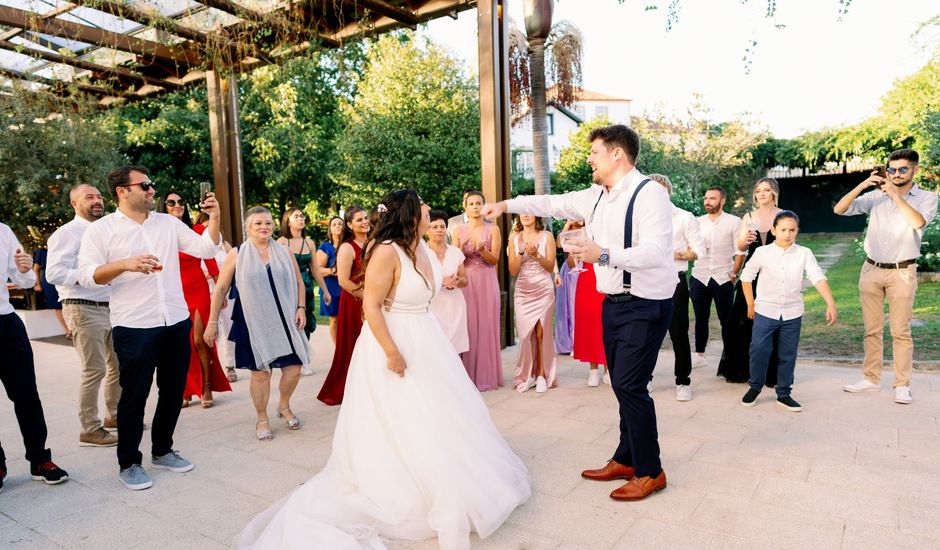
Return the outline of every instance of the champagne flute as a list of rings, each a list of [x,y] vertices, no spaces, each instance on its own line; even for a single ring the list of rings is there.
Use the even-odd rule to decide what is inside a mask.
[[[559,239],[562,245],[563,250],[570,253],[570,247],[587,238],[587,231],[583,228],[561,232],[559,235]],[[583,267],[583,262],[576,258],[577,262],[576,266],[568,272],[574,273],[578,273],[586,271]]]

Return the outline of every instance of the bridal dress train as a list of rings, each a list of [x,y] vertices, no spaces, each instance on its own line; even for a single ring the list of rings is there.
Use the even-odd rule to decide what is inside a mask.
[[[389,330],[408,367],[403,378],[387,369],[386,356],[366,323],[351,358],[343,404],[337,420],[331,455],[322,471],[253,519],[235,540],[235,548],[256,550],[345,549],[385,549],[382,539],[419,540],[437,537],[442,549],[468,549],[471,531],[483,538],[494,532],[517,506],[526,501],[531,493],[526,469],[496,429],[480,395],[436,318],[428,310],[429,302],[441,285],[441,271],[436,261],[429,261],[433,273],[427,283],[398,245],[393,245],[399,256],[402,271],[393,302],[384,312]],[[422,242],[421,246],[430,260],[430,252]]]

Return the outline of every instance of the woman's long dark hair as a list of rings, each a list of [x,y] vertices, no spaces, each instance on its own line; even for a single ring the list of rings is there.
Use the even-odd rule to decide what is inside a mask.
[[[342,217],[338,216],[332,216],[327,223],[327,240],[332,243],[335,249],[338,249],[340,244],[343,242],[345,234],[345,227],[346,229],[345,221]],[[331,231],[330,227],[334,219],[340,220],[343,224],[344,229],[338,238],[334,237]]]
[[[183,194],[173,189],[171,189],[162,194],[157,202],[156,211],[160,213],[168,213],[166,207],[165,202],[168,196],[174,194],[184,201]],[[184,204],[183,209],[183,216],[180,218],[188,227],[192,228],[193,224],[188,209]]]
[[[376,208],[381,213],[377,226],[372,229],[369,239],[365,247],[366,252],[363,263],[365,269],[375,249],[373,245],[387,242],[391,242],[400,246],[411,261],[415,269],[422,277],[427,287],[431,286],[417,267],[415,251],[411,248],[421,237],[418,233],[418,228],[422,214],[421,201],[416,191],[409,189],[405,189],[388,193]]]
[[[365,212],[365,209],[357,205],[351,205],[345,210],[344,219],[344,227],[341,242],[353,241],[355,237],[354,233],[349,226],[356,214],[360,212]]]

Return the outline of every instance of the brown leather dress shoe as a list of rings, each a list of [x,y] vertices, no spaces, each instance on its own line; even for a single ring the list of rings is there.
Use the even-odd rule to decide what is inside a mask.
[[[610,496],[613,500],[629,501],[640,500],[648,496],[654,492],[664,489],[667,485],[665,473],[662,470],[659,475],[655,477],[643,476],[645,477],[634,477],[629,482],[612,492]]]
[[[635,473],[633,467],[620,464],[613,460],[610,460],[603,468],[583,471],[581,475],[586,479],[598,481],[608,481],[618,479],[630,479],[634,477]]]

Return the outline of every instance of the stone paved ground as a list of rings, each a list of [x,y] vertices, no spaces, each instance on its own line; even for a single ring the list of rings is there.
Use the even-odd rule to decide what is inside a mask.
[[[484,394],[496,424],[530,469],[534,494],[493,536],[483,541],[473,538],[474,549],[745,548],[760,547],[825,549],[940,548],[940,429],[940,374],[915,374],[913,405],[896,405],[887,386],[880,394],[849,395],[840,386],[858,379],[857,369],[800,363],[793,395],[805,406],[802,414],[789,413],[777,407],[766,390],[753,410],[738,405],[745,386],[727,384],[713,376],[718,357],[710,356],[709,367],[693,370],[694,400],[685,404],[674,401],[671,352],[663,352],[653,385],[668,489],[641,503],[616,503],[606,496],[618,484],[582,481],[579,470],[604,464],[617,440],[617,409],[610,387],[587,388],[585,368],[566,357],[560,360],[560,387],[542,395],[504,389]],[[301,381],[293,406],[306,425],[295,433],[276,423],[274,441],[264,444],[253,439],[253,414],[245,380],[237,381],[232,394],[217,394],[215,408],[204,410],[197,406],[182,410],[175,446],[197,466],[186,475],[153,470],[154,487],[134,493],[119,485],[114,449],[78,448],[77,390],[79,361],[72,347],[34,341],[39,382],[55,460],[70,472],[71,481],[52,487],[30,480],[10,402],[0,398],[0,437],[8,453],[10,474],[0,497],[0,549],[222,549],[247,519],[314,474],[326,462],[337,411],[314,400],[327,368],[331,346],[323,326],[315,334],[316,374]],[[510,380],[516,352],[514,347],[503,352],[505,379]],[[434,549],[435,541],[389,545],[395,549]]]

